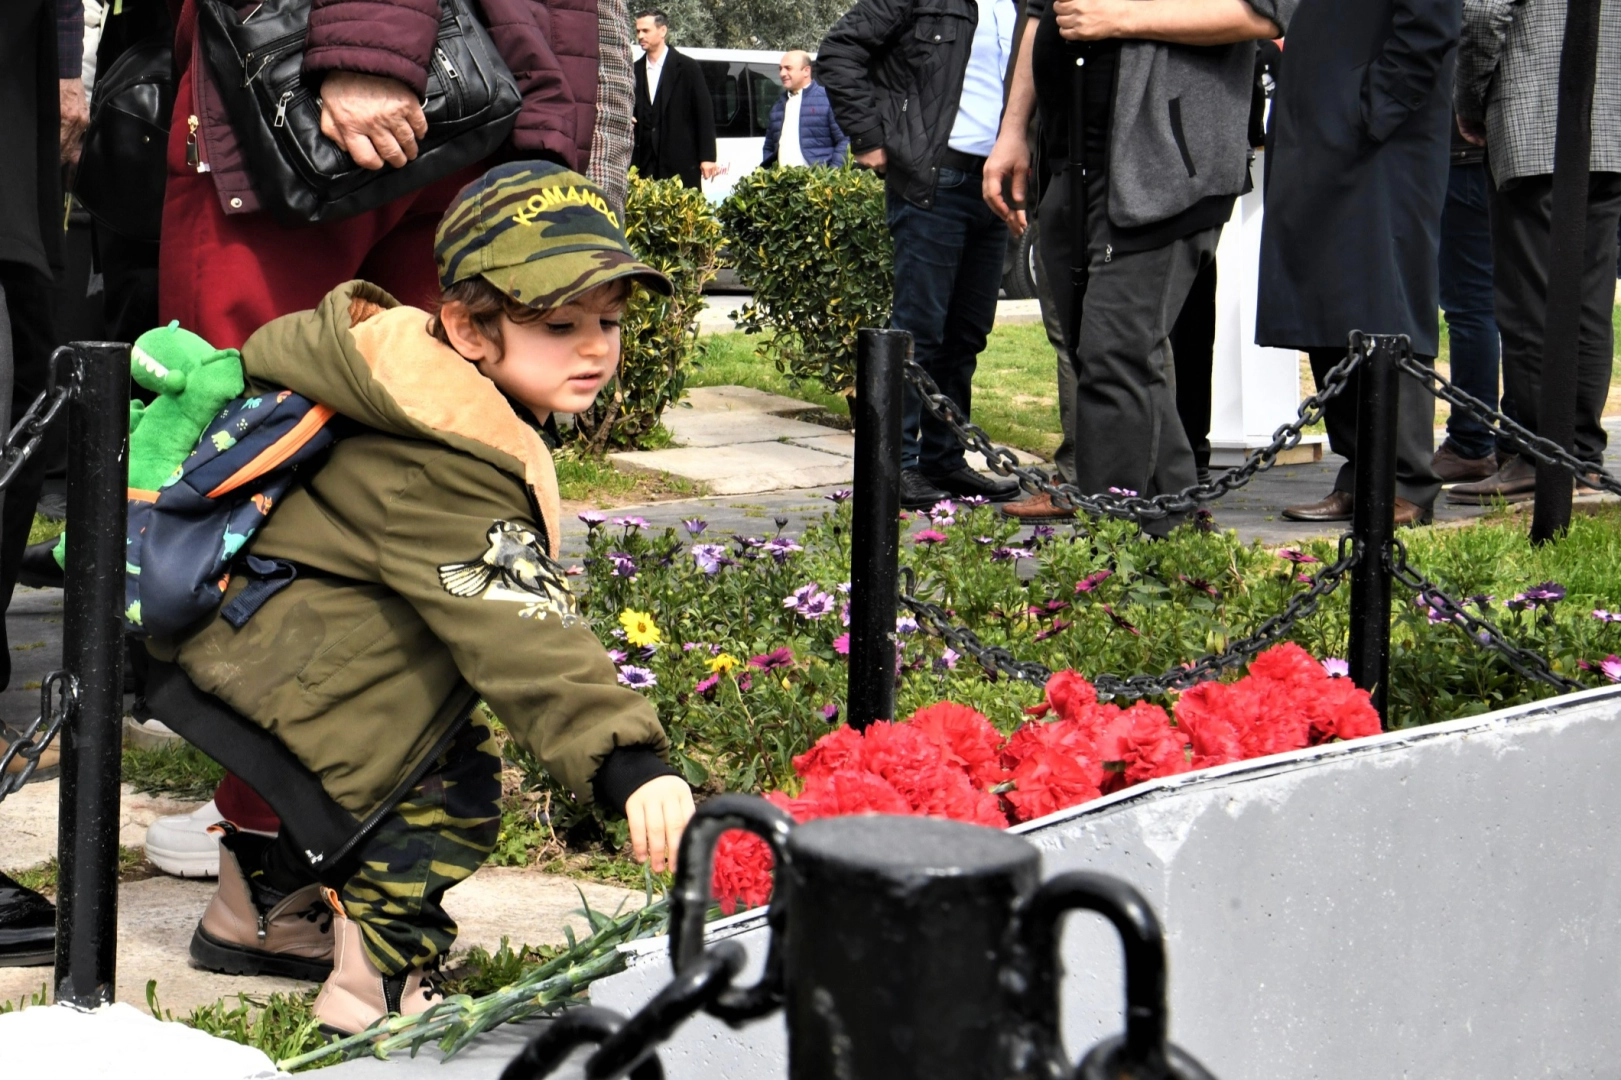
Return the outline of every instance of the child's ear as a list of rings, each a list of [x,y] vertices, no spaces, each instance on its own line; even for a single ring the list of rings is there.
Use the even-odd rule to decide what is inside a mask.
[[[460,301],[450,301],[442,306],[439,313],[439,320],[452,347],[465,359],[475,363],[496,357],[497,351],[489,340],[476,327],[468,307]]]

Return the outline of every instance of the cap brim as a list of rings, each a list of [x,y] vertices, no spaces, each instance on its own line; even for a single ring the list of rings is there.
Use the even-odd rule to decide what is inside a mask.
[[[671,295],[674,285],[665,274],[621,251],[610,249],[595,248],[561,253],[554,252],[528,263],[482,272],[480,276],[526,305],[540,309],[556,308],[572,302],[601,285],[629,278],[662,295]]]

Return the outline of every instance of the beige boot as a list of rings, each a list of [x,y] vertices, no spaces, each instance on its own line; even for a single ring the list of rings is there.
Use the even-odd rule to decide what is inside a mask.
[[[423,1012],[443,998],[438,989],[428,982],[421,968],[412,968],[397,976],[385,977],[366,953],[359,924],[348,918],[336,893],[328,889],[325,897],[335,913],[333,928],[335,947],[334,965],[313,1005],[313,1011],[324,1032],[348,1035],[363,1031],[392,1013],[411,1015]]]
[[[218,887],[192,938],[190,954],[197,967],[230,974],[273,975],[320,982],[332,971],[333,939],[331,914],[321,895],[319,884],[312,884],[290,893],[265,911],[258,907],[234,846],[254,841],[224,822],[221,835]]]

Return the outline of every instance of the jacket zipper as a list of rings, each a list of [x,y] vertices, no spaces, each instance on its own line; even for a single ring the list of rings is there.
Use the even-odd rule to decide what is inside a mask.
[[[201,111],[199,81],[203,76],[203,69],[200,60],[200,35],[194,40],[190,68],[190,86],[192,111],[187,118],[187,128],[186,159],[188,167],[199,174],[209,172],[210,166],[204,155],[204,142],[201,129],[200,115]]]

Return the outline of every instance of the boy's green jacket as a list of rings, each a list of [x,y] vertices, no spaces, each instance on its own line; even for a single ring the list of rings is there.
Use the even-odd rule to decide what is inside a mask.
[[[292,563],[299,574],[238,630],[220,616],[182,640],[151,644],[155,657],[177,662],[194,684],[274,736],[312,773],[338,805],[362,822],[400,796],[463,715],[443,706],[471,683],[516,739],[583,800],[591,800],[593,775],[616,746],[667,752],[667,740],[647,699],[618,683],[612,661],[577,611],[557,556],[559,503],[552,461],[538,434],[476,368],[426,332],[429,316],[360,281],[330,293],[316,310],[280,318],[255,333],[241,350],[251,392],[293,389],[368,429],[339,440],[326,463],[290,491],[251,544],[252,555]],[[235,580],[227,604],[245,584]]]

